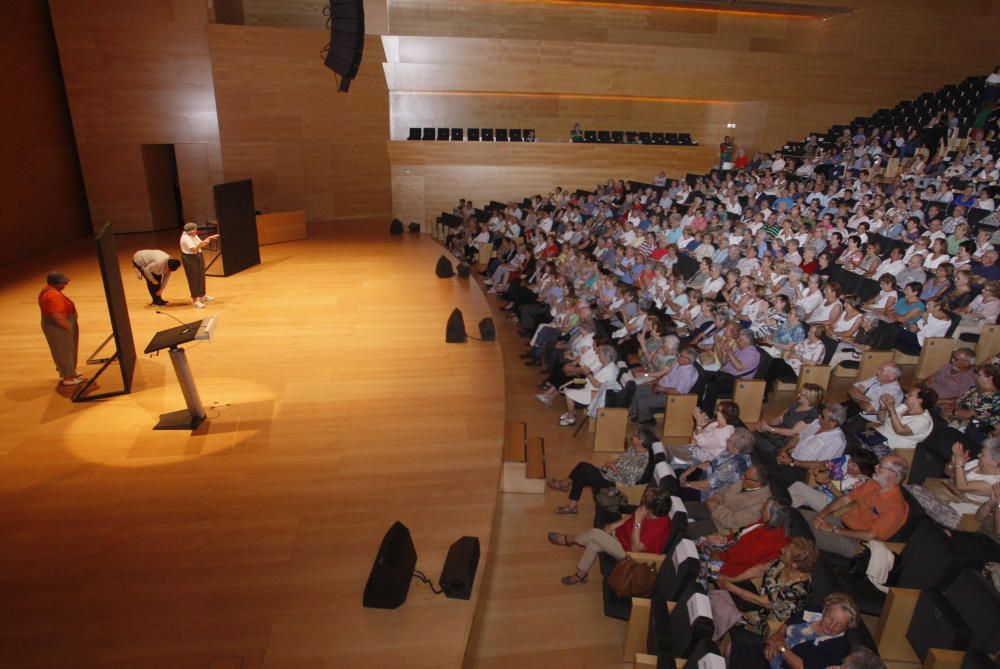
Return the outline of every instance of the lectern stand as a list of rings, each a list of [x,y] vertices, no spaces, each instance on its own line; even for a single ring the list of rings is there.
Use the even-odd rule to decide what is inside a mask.
[[[194,340],[210,340],[215,324],[215,317],[210,318],[158,332],[143,351],[147,354],[169,348],[169,354],[186,403],[186,409],[161,414],[159,422],[154,426],[153,430],[194,430],[205,420],[206,415],[186,357],[185,350],[179,346]]]

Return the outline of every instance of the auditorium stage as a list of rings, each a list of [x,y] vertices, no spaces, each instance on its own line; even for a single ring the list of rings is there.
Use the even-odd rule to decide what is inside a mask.
[[[159,414],[184,407],[169,358],[140,355],[153,332],[176,324],[148,306],[146,288],[131,269],[131,253],[140,248],[176,249],[177,232],[120,236],[117,243],[139,358],[132,395],[74,405],[60,387],[38,323],[36,297],[48,269],[62,269],[73,279],[66,291],[80,311],[82,360],[111,332],[91,239],[84,239],[0,269],[1,342],[0,395],[0,593],[0,667],[326,669],[345,667],[460,667],[488,562],[501,461],[505,407],[503,362],[499,343],[444,344],[445,321],[454,306],[463,310],[468,328],[491,311],[478,285],[465,279],[438,279],[432,271],[442,247],[425,235],[390,236],[381,222],[366,234],[341,225],[313,226],[309,240],[261,247],[262,265],[228,278],[209,278],[208,287],[217,300],[202,311],[183,301],[187,286],[180,271],[166,289],[167,312],[183,321],[218,315],[215,340],[188,347],[188,358],[210,419],[196,432],[153,432]],[[397,518],[411,528],[420,569],[437,579],[449,545],[464,534],[480,537],[483,555],[472,601],[445,599],[414,580],[407,603],[397,610],[362,609],[361,592],[385,529]],[[99,385],[113,387],[116,370],[109,370]]]

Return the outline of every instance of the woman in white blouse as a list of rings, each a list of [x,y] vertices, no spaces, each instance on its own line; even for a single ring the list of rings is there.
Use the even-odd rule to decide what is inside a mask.
[[[932,270],[945,263],[949,262],[951,258],[947,251],[947,241],[943,238],[935,238],[931,244],[930,251],[926,256],[923,264],[924,268]]]
[[[739,407],[733,401],[721,400],[716,403],[714,420],[710,419],[699,407],[692,413],[695,424],[693,435],[694,444],[684,445],[666,445],[667,449],[673,458],[682,463],[698,463],[712,460],[725,451],[729,438],[734,433],[736,426],[742,426]]]
[[[894,275],[886,273],[880,276],[878,280],[880,291],[878,295],[864,304],[863,309],[868,312],[872,313],[881,317],[893,313],[894,308],[898,297],[896,280]]]
[[[814,310],[823,302],[824,296],[820,286],[821,282],[821,276],[814,274],[809,276],[808,281],[804,289],[797,290],[797,296],[795,300],[795,306],[800,308],[808,315]]]
[[[823,292],[824,299],[807,317],[808,322],[815,324],[820,324],[830,327],[839,319],[843,309],[840,299],[842,292],[839,284],[835,282],[830,282],[824,287]]]

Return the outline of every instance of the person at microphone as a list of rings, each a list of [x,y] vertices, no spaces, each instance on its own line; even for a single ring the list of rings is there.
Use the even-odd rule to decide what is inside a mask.
[[[133,264],[140,278],[145,280],[152,302],[152,306],[165,306],[170,303],[163,299],[162,295],[172,272],[177,270],[181,264],[180,260],[173,258],[165,252],[160,250],[138,250],[133,257]]]
[[[194,307],[200,309],[205,307],[205,303],[214,299],[212,296],[206,294],[206,267],[202,251],[212,240],[219,238],[218,234],[212,235],[202,240],[198,235],[198,225],[192,222],[184,225],[184,232],[180,238],[181,258],[188,284]]]

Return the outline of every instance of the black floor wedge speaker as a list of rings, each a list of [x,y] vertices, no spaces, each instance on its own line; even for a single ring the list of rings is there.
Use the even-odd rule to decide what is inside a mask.
[[[395,218],[390,225],[390,234],[395,235],[403,235],[403,226],[402,222]]]
[[[488,317],[481,320],[478,325],[480,334],[483,341],[493,341],[496,337],[496,330],[494,322],[492,318]]]
[[[455,274],[453,266],[450,260],[445,256],[441,256],[437,264],[435,271],[436,275],[440,278],[452,278]]]
[[[363,597],[363,607],[393,609],[404,603],[407,597],[417,558],[409,530],[401,523],[397,521],[389,529],[383,539],[364,590]]]
[[[450,547],[439,581],[440,586],[448,598],[470,599],[480,556],[480,544],[477,537],[463,536]]]
[[[446,343],[461,343],[465,342],[467,337],[463,315],[460,309],[456,308],[451,314],[446,325]]]

